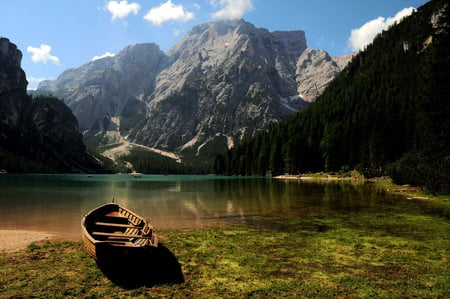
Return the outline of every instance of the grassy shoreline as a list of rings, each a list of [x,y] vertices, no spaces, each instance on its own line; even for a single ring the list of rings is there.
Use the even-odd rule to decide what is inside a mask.
[[[0,298],[60,298],[94,298],[98,297],[119,298],[154,298],[159,297],[182,298],[242,298],[246,297],[267,298],[285,297],[320,298],[328,297],[385,298],[413,297],[442,298],[450,293],[450,232],[449,211],[450,201],[448,196],[436,196],[404,186],[396,186],[387,178],[371,181],[384,192],[390,192],[430,203],[439,213],[426,213],[419,210],[406,212],[395,206],[379,213],[315,214],[293,219],[256,219],[243,225],[199,230],[160,230],[161,243],[174,254],[181,266],[185,282],[180,284],[163,284],[126,290],[111,282],[99,269],[92,258],[86,253],[81,242],[54,241],[32,244],[26,249],[9,253],[0,253]]]
[[[229,228],[213,228],[201,230],[160,230],[161,241],[177,258],[182,267],[185,282],[181,284],[157,285],[151,288],[145,287],[129,290],[120,288],[107,279],[85,251],[81,242],[49,242],[30,245],[26,250],[0,255],[0,298],[21,297],[60,297],[85,298],[100,297],[121,298],[132,297],[137,298],[160,297],[183,298],[197,298],[290,297],[294,294],[303,298],[334,297],[382,298],[391,297],[420,297],[435,298],[444,297],[450,293],[450,225],[448,219],[423,215],[388,213],[383,214],[331,217],[318,215],[304,219],[254,221],[246,225]]]
[[[373,183],[374,183],[376,187],[387,192],[402,195],[408,198],[417,199],[428,200],[432,200],[436,202],[439,202],[443,204],[450,204],[450,194],[445,194],[435,195],[422,189],[421,188],[409,185],[404,185],[402,186],[394,184],[390,178],[379,178],[375,179],[368,180]]]
[[[434,195],[419,187],[408,185],[401,186],[393,183],[391,179],[387,177],[370,179],[367,179],[362,175],[356,171],[353,171],[344,175],[325,173],[319,173],[296,175],[287,174],[274,177],[275,179],[290,180],[303,180],[310,181],[308,180],[319,181],[350,181],[358,183],[365,182],[367,181],[372,183],[378,188],[386,192],[402,195],[408,198],[441,201],[444,203],[450,203],[450,194]]]

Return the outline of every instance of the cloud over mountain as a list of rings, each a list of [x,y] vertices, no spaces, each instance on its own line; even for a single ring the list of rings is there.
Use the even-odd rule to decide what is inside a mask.
[[[163,3],[158,6],[151,9],[148,12],[144,17],[144,19],[154,24],[159,26],[166,22],[171,21],[186,22],[194,18],[194,14],[186,10],[182,5],[178,5],[174,4],[171,0],[166,1],[168,2]]]
[[[60,61],[58,57],[51,55],[50,52],[52,47],[49,45],[45,44],[41,44],[39,48],[34,47],[30,46],[27,47],[27,52],[31,53],[33,54],[31,58],[33,62],[37,63],[39,62],[46,63],[49,61],[55,64],[55,65],[59,65]]]
[[[369,21],[359,28],[352,30],[348,42],[351,49],[355,52],[362,50],[371,43],[377,34],[387,29],[394,24],[400,21],[407,16],[411,15],[416,9],[412,7],[402,9],[393,17],[386,18],[381,16],[373,20]]]
[[[107,5],[106,4],[106,8],[112,15],[112,20],[125,18],[126,17],[132,13],[136,15],[137,15],[141,7],[140,4],[136,3],[129,3],[125,0],[126,1],[109,1]]]
[[[252,1],[250,0],[220,0],[219,2],[222,7],[223,8],[213,14],[212,17],[215,19],[219,19],[232,20],[241,18],[245,13],[253,8]],[[211,3],[215,3],[214,1]]]
[[[116,54],[109,52],[104,53],[103,55],[95,56],[92,58],[92,62],[93,61],[101,59],[108,57],[114,57],[115,55]]]

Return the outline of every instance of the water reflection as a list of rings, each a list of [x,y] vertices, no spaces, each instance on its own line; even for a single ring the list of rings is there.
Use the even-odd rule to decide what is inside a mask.
[[[80,220],[83,215],[98,205],[115,200],[146,218],[150,219],[155,226],[161,229],[170,228],[198,228],[229,223],[244,223],[258,219],[283,218],[299,218],[317,215],[324,217],[331,214],[378,213],[390,210],[395,206],[402,210],[411,203],[400,198],[382,193],[365,184],[355,184],[351,182],[333,181],[328,182],[286,181],[263,178],[234,178],[203,176],[143,176],[139,179],[129,175],[96,175],[92,177],[81,175],[0,175],[0,209],[2,213],[0,224],[2,228],[38,230],[56,232],[67,238],[76,240],[80,239]],[[418,212],[428,211],[423,207]]]

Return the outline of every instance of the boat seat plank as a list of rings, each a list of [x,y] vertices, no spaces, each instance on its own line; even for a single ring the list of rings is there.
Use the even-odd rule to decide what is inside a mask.
[[[95,225],[102,226],[120,227],[129,228],[142,228],[140,227],[135,225],[127,224],[112,223],[106,222],[95,222]]]
[[[110,217],[124,218],[128,218],[117,211],[113,211],[111,212],[110,212],[106,214],[105,215],[105,216]]]
[[[149,239],[152,237],[148,236],[136,235],[122,234],[114,233],[96,232],[92,232],[92,235],[105,236],[117,238],[136,238]]]

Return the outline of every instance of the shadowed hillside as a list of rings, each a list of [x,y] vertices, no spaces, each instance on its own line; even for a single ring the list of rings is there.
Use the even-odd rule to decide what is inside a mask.
[[[314,104],[284,122],[230,150],[225,154],[217,157],[215,167],[217,173],[236,174],[265,174],[269,169],[275,174],[314,171],[343,171],[356,168],[362,171],[368,176],[389,175],[400,184],[408,183],[426,187],[434,192],[450,192],[450,113],[450,10],[448,1],[435,0],[421,7],[411,16],[378,35],[372,44],[356,56],[343,72],[332,82]]]
[[[0,38],[0,169],[10,172],[91,172],[101,170],[100,166],[94,158],[88,154],[78,129],[78,123],[68,107],[61,101],[53,97],[40,96],[35,98],[28,97],[26,90],[27,84],[24,71],[20,68],[22,53],[7,38]]]

